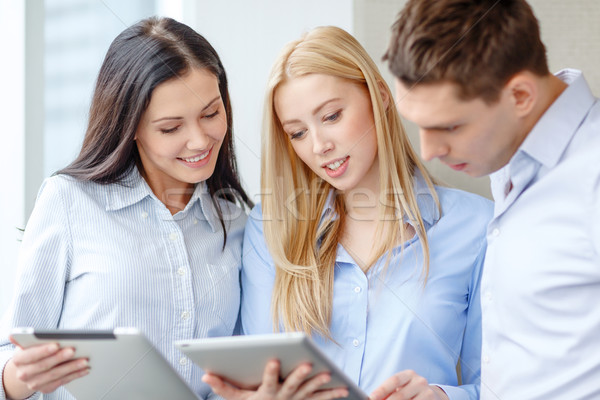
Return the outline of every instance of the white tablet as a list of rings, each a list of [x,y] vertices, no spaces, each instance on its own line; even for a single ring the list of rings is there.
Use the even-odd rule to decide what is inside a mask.
[[[346,387],[350,393],[347,399],[358,400],[365,400],[369,397],[330,360],[318,348],[310,338],[303,333],[278,333],[275,334],[239,336],[184,340],[175,342],[175,345],[195,363],[207,372],[223,377],[232,382],[246,386],[258,386],[261,382],[265,365],[269,360],[278,359],[280,363],[281,377],[284,378],[302,362],[309,362],[312,366],[311,376],[324,371],[329,371],[331,375],[331,381],[322,388]]]
[[[14,328],[10,335],[24,348],[37,344],[56,342],[62,347],[75,347],[75,358],[89,358],[90,373],[65,385],[66,389],[77,399],[130,400],[155,400],[174,399],[197,400],[198,398],[170,365],[141,332],[133,328],[117,328],[113,331],[71,331],[61,330],[43,331],[30,328]]]

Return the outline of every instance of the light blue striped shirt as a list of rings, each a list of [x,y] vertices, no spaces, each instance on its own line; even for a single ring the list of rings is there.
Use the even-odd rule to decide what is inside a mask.
[[[242,209],[224,200],[219,200],[227,229],[227,245],[223,251],[223,231],[205,184],[198,184],[186,208],[173,216],[153,192],[135,168],[121,184],[102,185],[80,181],[61,175],[48,178],[43,184],[23,237],[13,303],[2,321],[0,333],[0,371],[4,368],[14,350],[7,337],[11,327],[30,326],[41,329],[111,329],[119,326],[138,327],[201,398],[209,396],[210,388],[201,381],[202,371],[173,346],[174,340],[232,335],[238,316],[240,295],[239,276],[243,232],[246,216]],[[43,397],[48,400],[73,399],[64,388]],[[0,399],[6,398],[1,384]]]
[[[416,237],[407,242],[402,254],[396,248],[387,270],[382,272],[387,254],[383,255],[366,275],[343,247],[338,245],[335,267],[332,320],[330,325],[331,335],[337,344],[318,335],[313,338],[321,349],[354,381],[368,394],[393,374],[406,369],[411,369],[443,388],[452,400],[462,399],[477,400],[479,391],[481,332],[481,321],[479,283],[486,245],[485,235],[487,223],[492,215],[492,203],[478,196],[449,188],[436,187],[442,207],[441,219],[431,194],[422,179],[416,179],[417,198],[427,231],[430,249],[430,268],[426,287],[420,277],[423,260],[421,243]],[[261,208],[257,205],[250,215],[245,231],[242,276],[242,302],[241,315],[244,334],[273,333],[270,301],[275,274],[273,262],[264,239]],[[460,356],[463,386],[457,386],[456,366]],[[331,200],[328,207],[333,211]]]

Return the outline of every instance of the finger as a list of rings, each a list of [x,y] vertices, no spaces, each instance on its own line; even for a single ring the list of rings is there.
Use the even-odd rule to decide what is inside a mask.
[[[39,375],[51,370],[59,365],[63,364],[67,361],[71,360],[75,352],[73,348],[66,348],[59,351],[53,355],[32,363],[24,364],[20,363],[20,360],[16,360],[17,356],[12,359],[17,369],[17,376],[21,381],[27,382]]]
[[[389,398],[391,400],[420,399],[435,400],[435,394],[429,386],[427,381],[424,377],[414,374],[410,379],[405,385],[398,388]]]
[[[331,377],[329,373],[325,372],[316,375],[313,377],[305,381],[300,387],[295,394],[294,398],[300,399],[304,399],[309,398],[309,396],[316,392],[324,385],[331,381]]]
[[[398,373],[385,380],[381,385],[372,392],[370,396],[370,400],[382,400],[387,398],[392,394],[398,391],[398,389],[406,385],[415,374],[414,371],[409,370],[405,370]]]
[[[330,389],[316,392],[307,398],[310,400],[328,400],[341,398],[345,398],[349,396],[349,391],[345,388],[336,388],[334,389]]]
[[[17,365],[21,365],[34,363],[53,355],[54,355],[61,349],[57,343],[49,343],[51,344],[38,345],[25,348],[20,347],[20,345],[16,344],[19,348],[19,351],[16,351],[13,356],[13,362]],[[11,337],[11,342],[16,343],[12,338]]]
[[[65,385],[74,380],[80,378],[89,374],[90,370],[88,367],[86,367],[75,371],[67,375],[65,375],[56,380],[40,385],[34,385],[37,387],[30,387],[30,389],[38,391],[46,394],[55,391],[59,387]]]
[[[47,385],[51,385],[56,382],[61,382],[69,376],[77,373],[77,372],[88,368],[89,364],[87,359],[79,358],[81,359],[72,360],[58,365],[44,372],[35,375],[25,381],[31,389],[40,391],[39,390]]]
[[[273,395],[277,393],[279,385],[280,369],[280,364],[278,360],[270,360],[266,365],[263,374],[262,383],[257,390],[265,395]]]
[[[427,380],[423,377],[419,375],[414,374],[406,385],[402,386],[398,391],[403,394],[404,398],[412,399],[419,395],[425,394],[431,396],[430,398],[434,399],[433,392],[429,386]]]
[[[305,382],[309,375],[312,369],[311,365],[307,363],[302,363],[297,367],[287,376],[285,380],[281,386],[280,393],[283,398],[296,398],[298,397],[293,395],[298,391],[299,387]]]
[[[206,383],[210,386],[214,393],[220,396],[229,400],[241,400],[247,398],[249,394],[245,391],[234,387],[225,382],[223,379],[215,375],[207,373],[202,377],[202,381]]]

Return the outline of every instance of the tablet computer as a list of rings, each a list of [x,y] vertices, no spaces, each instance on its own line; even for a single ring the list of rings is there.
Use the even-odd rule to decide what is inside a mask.
[[[155,400],[174,399],[197,400],[198,398],[161,354],[154,347],[141,332],[134,328],[117,328],[112,331],[46,330],[38,330],[31,328],[16,328],[11,331],[11,335],[20,346],[24,348],[43,343],[57,343],[62,347],[73,347],[75,351],[75,358],[89,358],[90,373],[65,385],[66,389],[78,400],[91,399],[116,400],[128,399],[139,400]]]
[[[207,338],[176,341],[175,345],[195,363],[207,372],[220,376],[236,384],[246,386],[258,386],[261,382],[265,365],[269,360],[278,359],[280,363],[281,378],[286,378],[300,363],[307,362],[312,365],[311,377],[323,371],[329,371],[331,375],[331,381],[322,388],[346,387],[350,393],[347,399],[356,400],[365,400],[369,397],[325,355],[308,336],[303,333],[276,333],[272,334]]]

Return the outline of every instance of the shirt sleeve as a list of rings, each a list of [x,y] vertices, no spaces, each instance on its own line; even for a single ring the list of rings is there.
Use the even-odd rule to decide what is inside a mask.
[[[596,177],[596,181],[592,193],[592,213],[591,217],[592,235],[592,241],[596,254],[596,256],[600,256],[600,174]]]
[[[272,322],[271,303],[272,292],[275,276],[274,264],[268,250],[263,233],[263,221],[261,208],[258,204],[252,211],[247,221],[244,236],[242,254],[242,266],[241,281],[242,289],[241,312],[241,322],[243,334],[251,334],[270,333],[274,331]]]
[[[480,283],[487,244],[485,237],[484,238],[472,272],[468,304],[467,319],[464,333],[459,362],[462,385],[457,387],[453,386],[439,385],[446,393],[450,400],[479,400],[480,386],[481,356],[481,342],[482,340],[481,321]]]
[[[224,400],[224,398],[216,394],[211,391],[210,391],[207,396],[206,399],[209,400]]]
[[[26,227],[20,249],[16,282],[12,302],[0,325],[0,370],[3,371],[8,361],[12,358],[14,347],[9,340],[10,330],[16,327],[34,327],[40,329],[52,329],[57,327],[61,315],[67,272],[70,264],[71,244],[68,217],[60,191],[59,183],[55,177],[44,182],[38,196],[35,207]],[[3,385],[0,385],[0,400],[6,399]],[[38,393],[32,397],[39,397]]]

